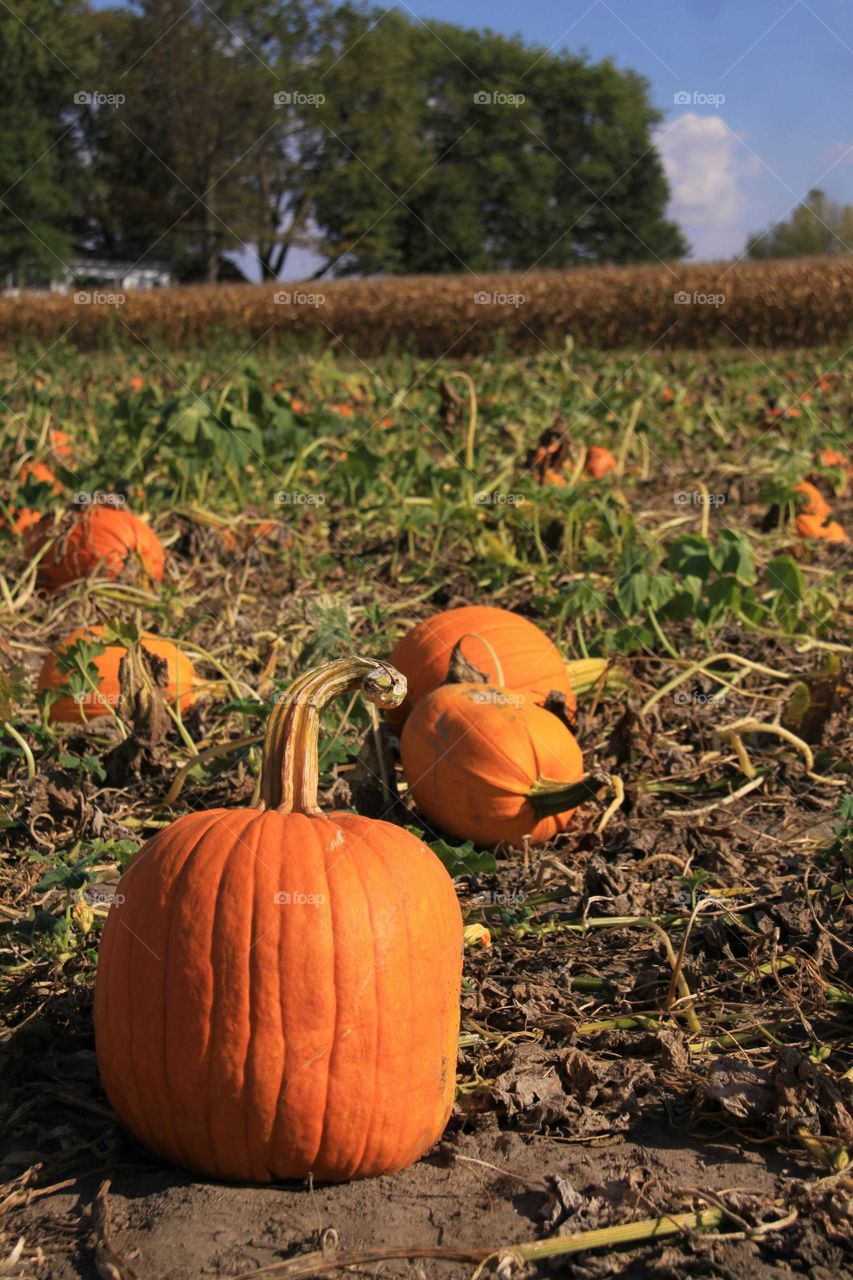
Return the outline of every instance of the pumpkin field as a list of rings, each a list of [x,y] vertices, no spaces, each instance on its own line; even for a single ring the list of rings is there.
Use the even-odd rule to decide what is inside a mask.
[[[150,341],[0,353],[0,1276],[128,1280],[298,1280],[311,1276],[448,1277],[537,1275],[783,1279],[848,1275],[853,1248],[853,556],[853,397],[846,344],[776,349],[594,351],[563,340],[465,355],[289,354],[223,334],[206,348],[170,344]]]

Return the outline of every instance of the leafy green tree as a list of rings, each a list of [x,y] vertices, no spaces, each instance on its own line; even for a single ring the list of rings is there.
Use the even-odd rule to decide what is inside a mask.
[[[316,218],[331,269],[340,272],[454,271],[564,265],[586,261],[628,262],[680,256],[688,249],[679,230],[663,216],[669,191],[661,163],[650,138],[659,117],[648,102],[648,86],[642,77],[567,54],[553,54],[498,35],[441,24],[412,23],[395,11],[382,15],[348,8],[341,10],[323,81],[328,96],[321,115],[326,136],[312,163]]]
[[[216,0],[189,8],[180,0],[139,0],[138,13],[123,9],[93,14],[102,79],[118,86],[126,100],[117,111],[90,111],[84,126],[92,180],[85,216],[94,243],[109,251],[135,256],[151,250],[170,259],[180,277],[216,280],[223,270],[223,254],[230,250],[256,252],[263,277],[276,278],[292,245],[303,243],[311,210],[307,183],[301,177],[300,155],[317,123],[313,109],[276,100],[297,96],[310,73],[312,49],[321,40],[320,9],[310,0]]]
[[[74,141],[74,95],[92,67],[85,42],[84,11],[76,0],[17,0],[14,13],[8,6],[0,6],[0,64],[3,68],[3,93],[0,99],[0,273],[25,282],[60,273],[69,248],[75,194],[79,191],[79,163]]]
[[[853,251],[853,205],[841,205],[831,200],[820,189],[812,189],[805,200],[793,210],[789,217],[774,224],[763,233],[755,233],[748,238],[746,251],[748,256],[755,259],[845,254]]]

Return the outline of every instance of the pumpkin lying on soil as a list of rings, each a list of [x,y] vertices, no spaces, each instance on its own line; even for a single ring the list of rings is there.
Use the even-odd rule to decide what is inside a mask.
[[[797,536],[801,538],[814,538],[836,543],[846,543],[851,540],[843,527],[836,521],[827,518],[827,514],[814,514],[804,513],[797,516],[795,524]]]
[[[539,844],[569,827],[578,798],[576,785],[584,775],[580,746],[562,720],[520,693],[488,683],[445,684],[419,700],[405,724],[400,742],[404,774],[421,813],[451,836],[488,847],[502,842],[521,847],[524,835]]]
[[[43,462],[36,460],[27,460],[21,466],[17,474],[16,483],[22,487],[29,481],[51,486],[52,494],[57,495],[61,492],[61,486],[51,469]],[[10,504],[9,514],[11,526],[21,535],[41,520],[44,512],[26,507],[18,508]],[[6,522],[0,516],[0,526]]]
[[[110,713],[117,706],[120,692],[119,666],[127,650],[121,644],[111,644],[92,661],[98,672],[97,690],[90,690],[78,698],[68,693],[50,705],[49,718],[52,722],[81,723]],[[143,632],[142,643],[144,648],[167,663],[167,683],[162,692],[168,701],[179,704],[183,711],[194,702],[193,688],[195,673],[191,661],[172,641]],[[104,627],[94,625],[73,631],[45,658],[37,683],[38,690],[60,690],[66,686],[68,677],[59,670],[59,658],[80,639],[99,640],[104,636]]]
[[[617,468],[617,458],[606,448],[594,445],[588,449],[584,466],[585,473],[592,478],[599,479]]]
[[[830,505],[818,488],[809,481],[802,481],[794,486],[794,491],[798,496],[802,508],[795,518],[795,528],[797,536],[801,538],[814,538],[839,543],[848,542],[849,538],[843,527],[837,522],[830,518],[832,513]]]
[[[576,704],[565,661],[554,643],[531,621],[511,611],[491,606],[470,605],[444,611],[421,622],[399,641],[392,652],[390,660],[405,676],[410,690],[404,703],[388,717],[397,728],[401,727],[419,699],[441,685],[447,677],[450,659],[455,647],[462,641],[464,657],[479,671],[506,688],[528,694],[534,703],[544,704],[551,691],[564,695],[567,712],[573,715]]]
[[[353,657],[311,671],[296,681],[270,715],[264,750],[259,805],[188,813],[147,841],[122,877],[102,935],[95,993],[96,1050],[106,1092],[115,1112],[142,1144],[177,1164],[217,1177],[261,1182],[307,1178],[333,1182],[394,1172],[412,1163],[441,1136],[454,1102],[463,937],[461,913],[452,880],[428,846],[399,826],[346,812],[323,815],[317,807],[318,735],[321,710],[334,695],[358,688],[383,708],[403,698],[406,681],[388,665]]]
[[[794,493],[799,495],[798,504],[802,513],[811,516],[825,516],[829,514],[831,509],[828,502],[818,488],[812,483],[808,481],[801,481],[794,486]]]
[[[100,571],[110,578],[116,578],[128,564],[137,563],[149,579],[161,581],[164,573],[165,551],[158,537],[145,522],[128,510],[100,504],[85,509],[74,516],[67,527],[58,530],[51,516],[44,518],[28,532],[27,550],[32,556],[51,539],[56,538],[38,563],[38,582],[50,590],[55,590]]]

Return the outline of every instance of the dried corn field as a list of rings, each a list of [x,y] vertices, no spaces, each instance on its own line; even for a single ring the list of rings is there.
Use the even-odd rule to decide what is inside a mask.
[[[0,300],[0,344],[64,342],[85,348],[139,342],[180,346],[219,338],[259,346],[342,350],[367,357],[399,351],[433,357],[464,357],[498,348],[511,352],[562,349],[567,338],[584,347],[662,349],[745,346],[760,349],[800,347],[845,340],[853,331],[853,260],[841,258],[755,263],[583,269],[515,274],[414,277],[257,286],[185,287],[147,293],[126,293],[104,287],[66,295],[31,294]]]

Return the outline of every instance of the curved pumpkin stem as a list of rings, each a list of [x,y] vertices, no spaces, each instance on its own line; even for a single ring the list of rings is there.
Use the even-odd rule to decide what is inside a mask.
[[[458,639],[451,656],[451,665],[454,658],[471,665],[462,653],[462,644],[467,639],[477,640],[486,650],[491,658],[494,665],[496,682],[499,686],[503,686],[505,681],[502,665],[495,650],[489,641],[478,633],[465,633]],[[483,677],[487,682],[491,677],[485,676]]]
[[[318,804],[319,760],[318,755],[321,711],[333,698],[346,691],[359,689],[369,701],[386,710],[397,706],[405,699],[407,684],[405,677],[389,664],[370,659],[354,657],[335,661],[310,670],[292,683],[270,715],[264,743],[259,808],[315,815],[321,814]]]

